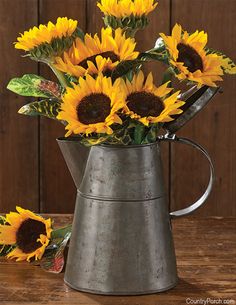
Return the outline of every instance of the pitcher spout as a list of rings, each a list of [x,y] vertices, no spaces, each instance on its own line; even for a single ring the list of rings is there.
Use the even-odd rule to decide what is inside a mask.
[[[66,162],[77,189],[79,189],[81,183],[83,178],[88,158],[90,150],[90,148],[83,145],[79,142],[77,138],[66,138],[62,137],[57,139],[58,144]]]

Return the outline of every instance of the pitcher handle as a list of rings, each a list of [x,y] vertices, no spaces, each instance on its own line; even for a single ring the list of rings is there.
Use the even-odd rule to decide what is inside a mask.
[[[195,202],[186,208],[181,209],[176,211],[170,212],[170,217],[173,218],[184,216],[188,215],[192,213],[197,209],[203,205],[203,204],[209,196],[211,192],[213,186],[214,176],[214,167],[211,159],[207,151],[201,146],[193,141],[186,138],[180,138],[175,135],[165,134],[167,135],[161,136],[158,138],[162,141],[177,142],[182,144],[186,144],[193,147],[198,150],[205,156],[209,163],[210,175],[209,181],[206,189],[202,196]]]

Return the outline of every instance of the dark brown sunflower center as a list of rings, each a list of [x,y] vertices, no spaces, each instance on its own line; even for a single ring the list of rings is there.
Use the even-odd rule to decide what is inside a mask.
[[[151,93],[145,92],[132,92],[127,98],[128,103],[127,104],[128,108],[135,113],[143,117],[151,116],[155,117],[159,116],[162,111],[164,110],[164,106],[162,100],[158,97]]]
[[[115,62],[119,60],[119,58],[115,53],[111,51],[106,51],[108,52],[103,52],[99,54],[96,54],[85,59],[78,64],[83,67],[85,69],[89,68],[88,67],[87,61],[89,60],[90,61],[94,63],[95,65],[96,63],[96,56],[100,55],[104,58],[110,58],[112,62]]]
[[[100,122],[104,122],[107,117],[110,113],[111,109],[111,101],[109,97],[104,94],[100,93],[94,93],[83,98],[77,107],[77,114],[78,120],[82,123],[87,125],[90,124],[95,124]]]
[[[182,43],[179,43],[177,46],[179,53],[177,60],[179,62],[183,62],[184,64],[192,74],[194,72],[198,70],[204,71],[203,70],[203,63],[201,57],[197,52],[197,51],[190,46]]]
[[[40,237],[40,234],[46,235],[46,229],[45,224],[39,221],[32,219],[26,219],[20,226],[16,234],[16,242],[18,247],[25,253],[30,253],[34,251],[41,246],[41,243],[36,240]]]

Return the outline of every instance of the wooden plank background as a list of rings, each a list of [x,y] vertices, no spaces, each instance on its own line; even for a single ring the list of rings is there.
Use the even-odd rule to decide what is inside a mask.
[[[56,213],[69,213],[73,212],[76,191],[58,147],[55,139],[64,134],[63,127],[56,122],[41,118],[31,118],[18,115],[17,111],[27,100],[7,91],[6,86],[10,78],[28,73],[39,73],[47,78],[53,76],[46,66],[40,66],[26,58],[20,58],[20,52],[14,49],[12,45],[19,33],[39,23],[45,23],[49,20],[55,21],[58,16],[67,16],[79,20],[79,24],[82,29],[91,33],[96,33],[103,24],[101,14],[97,8],[95,0],[16,0],[12,1],[0,0],[0,49],[1,53],[0,68],[0,213],[15,209],[16,204],[39,212]],[[216,171],[216,179],[213,191],[206,205],[198,211],[196,215],[236,216],[236,189],[235,185],[236,177],[236,130],[234,122],[236,115],[235,97],[236,85],[236,77],[226,77],[223,87],[225,93],[218,96],[206,107],[204,111],[180,131],[177,135],[188,137],[202,144],[209,152],[214,162]],[[139,50],[152,48],[159,32],[169,33],[172,26],[177,22],[189,31],[197,29],[205,29],[209,35],[209,45],[213,48],[221,50],[235,59],[236,31],[236,0],[159,0],[158,9],[150,15],[151,22],[149,28],[139,33],[137,38]],[[195,199],[201,194],[207,181],[207,165],[198,153],[182,146],[163,144],[162,149],[163,161],[166,179],[166,186],[169,194],[171,210],[182,208]],[[155,77],[158,85],[163,68],[160,64],[156,63],[148,66],[146,70],[154,69]]]

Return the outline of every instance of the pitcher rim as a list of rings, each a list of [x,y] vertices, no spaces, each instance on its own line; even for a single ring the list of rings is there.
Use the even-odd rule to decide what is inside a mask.
[[[132,144],[128,145],[116,144],[103,144],[105,143],[95,145],[91,145],[89,148],[94,146],[95,147],[118,148],[134,148],[150,146],[157,145],[160,141],[158,138],[155,142],[143,144]],[[56,142],[74,142],[79,144],[85,147],[87,147],[86,146],[82,144],[77,140],[76,139],[75,141],[76,137],[59,137],[55,139],[58,141]]]

